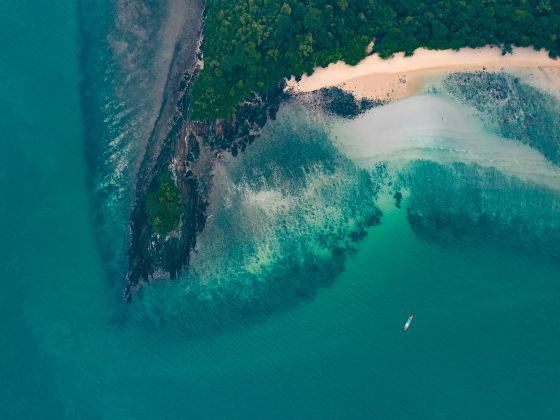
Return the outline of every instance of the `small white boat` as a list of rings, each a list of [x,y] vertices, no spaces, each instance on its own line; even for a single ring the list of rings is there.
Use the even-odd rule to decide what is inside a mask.
[[[408,318],[408,319],[404,325],[404,331],[407,331],[409,328],[414,317],[414,316],[412,313]]]

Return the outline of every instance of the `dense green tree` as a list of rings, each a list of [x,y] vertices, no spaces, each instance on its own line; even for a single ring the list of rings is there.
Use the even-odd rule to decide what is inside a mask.
[[[309,73],[316,67],[340,60],[353,64],[364,58],[368,43],[375,37],[375,51],[385,58],[400,50],[410,55],[419,47],[437,49],[469,47],[479,47],[490,44],[503,45],[506,52],[512,45],[545,48],[553,58],[560,54],[560,0],[207,0],[205,17],[203,50],[205,66],[196,78],[191,93],[192,115],[196,120],[230,116],[247,97],[264,91],[285,77]]]
[[[149,193],[147,199],[147,204],[146,208],[149,222],[158,233],[162,235],[166,235],[173,230],[178,228],[179,223],[182,210],[182,201],[176,186],[171,178],[171,173],[165,173],[159,178],[157,188]]]

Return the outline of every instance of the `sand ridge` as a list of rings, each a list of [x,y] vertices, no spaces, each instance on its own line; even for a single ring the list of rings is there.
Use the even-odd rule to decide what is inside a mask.
[[[437,50],[417,49],[412,56],[406,57],[401,52],[388,59],[382,59],[377,55],[370,55],[355,66],[351,66],[343,62],[334,63],[325,68],[316,69],[311,76],[304,75],[299,83],[293,78],[288,80],[286,89],[296,92],[309,92],[325,87],[337,86],[358,96],[374,99],[396,99],[411,95],[421,90],[427,80],[435,76],[462,71],[489,70],[495,71],[518,68],[560,69],[560,60],[550,58],[545,50],[537,51],[532,48],[513,48],[512,54],[502,55],[501,48],[489,46],[481,48],[463,48],[459,50]]]

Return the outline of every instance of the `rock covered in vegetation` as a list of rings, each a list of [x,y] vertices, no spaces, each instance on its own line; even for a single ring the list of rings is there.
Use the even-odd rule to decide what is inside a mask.
[[[131,218],[131,245],[129,253],[128,285],[124,293],[125,299],[130,299],[131,293],[145,283],[157,278],[174,278],[188,266],[191,253],[195,246],[197,236],[204,227],[206,219],[207,197],[212,181],[212,169],[215,161],[224,150],[235,155],[253,141],[268,119],[275,118],[278,107],[284,96],[282,83],[278,84],[261,96],[255,96],[229,118],[203,122],[191,120],[186,109],[188,105],[187,97],[192,77],[188,71],[180,85],[182,90],[177,100],[175,110],[169,118],[169,122],[163,128],[165,135],[154,135],[145,155],[137,189],[135,205]]]

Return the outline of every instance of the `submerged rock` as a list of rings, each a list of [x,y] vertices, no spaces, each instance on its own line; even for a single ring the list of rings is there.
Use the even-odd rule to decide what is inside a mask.
[[[444,79],[443,86],[447,92],[460,101],[475,108],[480,114],[490,130],[505,138],[519,141],[539,151],[548,159],[556,165],[560,165],[560,101],[553,95],[528,84],[522,78],[502,72],[491,72],[478,71],[451,74]]]

